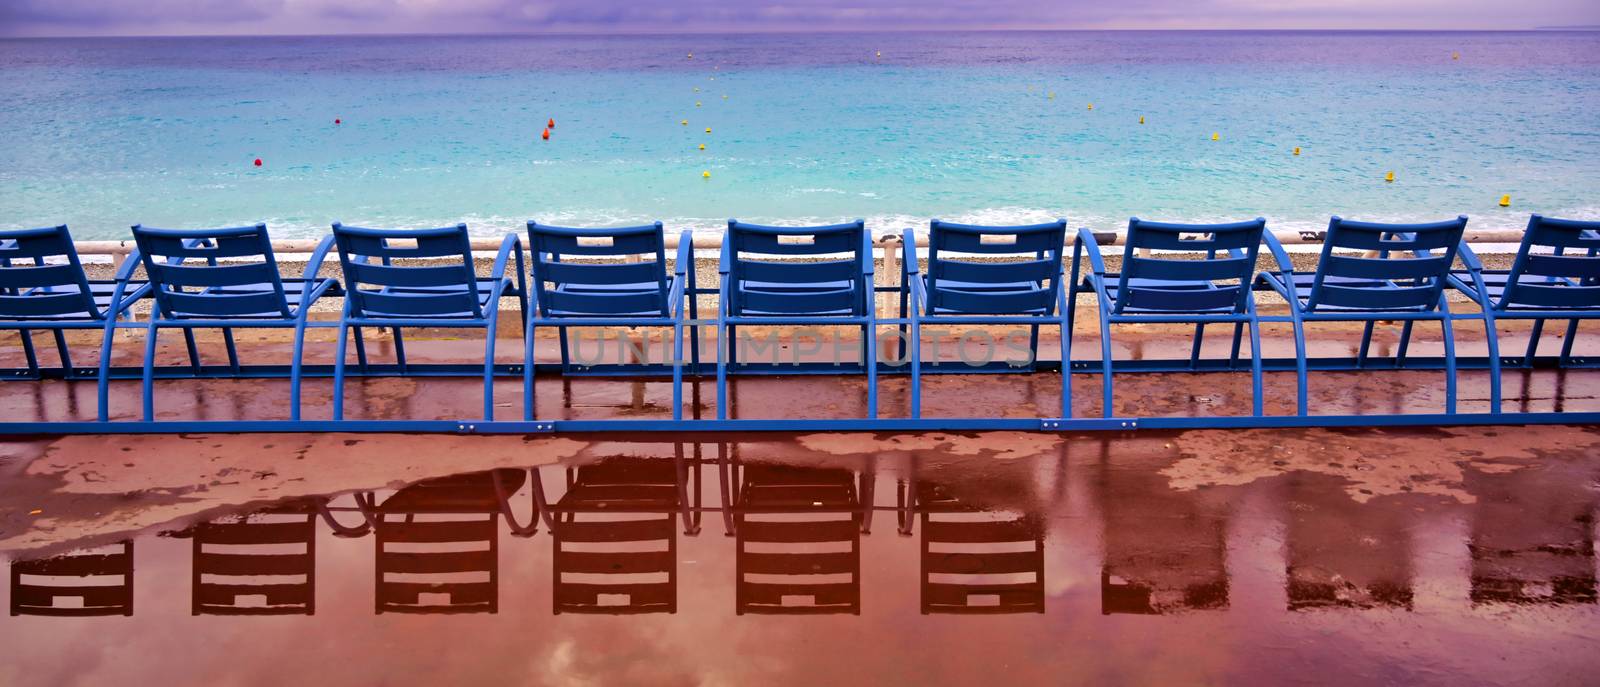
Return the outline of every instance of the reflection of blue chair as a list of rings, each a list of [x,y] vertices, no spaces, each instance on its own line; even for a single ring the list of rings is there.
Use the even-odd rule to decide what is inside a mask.
[[[1600,318],[1600,221],[1582,221],[1548,218],[1536,214],[1531,217],[1510,270],[1486,270],[1466,243],[1461,245],[1461,257],[1468,269],[1452,273],[1450,283],[1480,304],[1483,309],[1488,330],[1489,358],[1493,385],[1493,412],[1500,412],[1498,334],[1493,323],[1497,320],[1520,319],[1534,321],[1527,349],[1520,363],[1522,367],[1533,367],[1546,320],[1568,319],[1568,323],[1557,364],[1562,367],[1585,366],[1573,364],[1572,351],[1579,320]],[[1534,253],[1535,248],[1548,249],[1550,253]]]
[[[223,329],[230,376],[239,376],[240,365],[232,334],[232,328],[295,328],[291,374],[290,420],[299,420],[303,339],[309,311],[317,299],[338,285],[337,281],[315,276],[332,241],[325,239],[314,254],[301,280],[283,280],[280,275],[265,225],[217,229],[179,230],[133,226],[133,232],[157,306],[148,323],[142,382],[143,419],[154,421],[153,383],[158,330],[175,327],[183,330],[193,373],[204,373],[192,329],[199,327]]]
[[[149,286],[129,279],[140,261],[136,253],[124,261],[112,281],[89,280],[85,274],[67,228],[63,225],[49,228],[0,231],[0,329],[18,330],[28,368],[2,371],[6,379],[41,379],[47,371],[39,365],[31,335],[36,330],[50,331],[54,336],[60,362],[59,375],[68,378],[76,376],[65,334],[66,329],[102,329],[103,338],[99,371],[99,420],[107,420],[107,380],[110,364],[110,348],[116,323],[134,303],[148,293]],[[64,260],[66,264],[47,264],[48,259]]]
[[[1238,363],[1243,329],[1248,325],[1251,339],[1252,415],[1260,416],[1263,410],[1259,325],[1251,291],[1258,248],[1265,233],[1265,219],[1222,224],[1178,224],[1150,222],[1132,218],[1129,227],[1120,274],[1107,274],[1093,232],[1081,229],[1074,245],[1067,330],[1072,327],[1078,290],[1091,290],[1098,298],[1103,378],[1103,416],[1114,416],[1111,325],[1134,323],[1194,323],[1195,331],[1188,368],[1198,367],[1205,325],[1215,323],[1234,324],[1230,366]],[[1070,367],[1070,335],[1064,335],[1063,367]],[[1081,260],[1087,254],[1091,272],[1079,282]],[[1201,253],[1200,258],[1186,258],[1174,253]],[[1070,387],[1063,392],[1070,409]]]
[[[630,327],[646,326],[673,327],[674,352],[671,365],[673,380],[673,420],[682,419],[682,350],[684,305],[686,300],[691,320],[695,315],[695,300],[684,295],[694,284],[691,232],[685,231],[680,238],[676,264],[669,280],[665,257],[665,243],[661,224],[611,229],[587,229],[556,227],[529,221],[528,226],[536,311],[528,318],[525,342],[524,393],[524,419],[534,420],[534,336],[537,326],[559,327],[563,374],[573,372],[566,330],[571,326]],[[693,361],[698,364],[698,336],[691,341]],[[629,367],[627,365],[581,366],[585,369]],[[645,258],[639,262],[619,262],[615,260],[633,256]],[[595,258],[610,258],[605,262],[593,262]]]
[[[875,298],[871,240],[862,221],[827,226],[777,227],[756,225],[730,220],[721,255],[721,307],[718,324],[719,343],[717,396],[718,420],[727,418],[727,374],[738,366],[736,330],[741,325],[769,325],[859,326],[862,331],[863,352],[862,363],[867,376],[869,417],[877,418]],[[796,353],[796,371],[803,367]]]
[[[1391,224],[1349,221],[1332,217],[1315,274],[1296,273],[1287,253],[1271,234],[1263,235],[1278,264],[1278,270],[1260,272],[1258,282],[1277,292],[1290,305],[1288,317],[1260,317],[1262,322],[1292,322],[1295,334],[1298,414],[1307,416],[1307,363],[1304,324],[1310,322],[1363,322],[1364,333],[1355,364],[1358,369],[1366,367],[1374,325],[1379,321],[1404,321],[1401,340],[1392,365],[1403,368],[1413,327],[1416,321],[1438,321],[1443,331],[1446,383],[1446,413],[1456,412],[1456,360],[1452,321],[1460,319],[1483,319],[1483,315],[1459,315],[1450,313],[1444,288],[1468,221],[1465,216],[1442,222],[1418,224]],[[1336,254],[1335,250],[1369,252],[1373,256]]]
[[[1030,331],[1028,360],[1001,363],[1006,368],[1036,367],[1039,326],[1064,326],[1056,308],[1062,303],[1062,256],[1066,226],[1065,220],[1026,226],[982,226],[951,223],[935,219],[930,222],[928,271],[924,279],[918,273],[918,257],[914,233],[905,231],[906,258],[902,269],[901,318],[909,320],[909,335],[901,324],[901,353],[909,337],[911,367],[911,416],[916,419],[921,413],[920,382],[924,367],[937,368],[942,364],[936,357],[925,365],[921,361],[921,327],[929,325],[1027,325]],[[1063,328],[1063,352],[1067,336]]]
[[[481,328],[485,330],[485,356],[483,364],[484,420],[493,420],[493,393],[494,357],[499,302],[502,297],[517,297],[520,315],[526,314],[526,290],[520,241],[513,233],[502,241],[489,278],[477,277],[466,224],[434,229],[376,229],[352,227],[336,223],[332,226],[345,278],[346,302],[341,320],[334,374],[334,420],[343,419],[343,385],[348,329],[366,327],[418,327]],[[403,349],[397,336],[396,349],[402,375],[406,372]],[[517,281],[506,276],[507,262],[515,257]],[[394,264],[396,260],[421,261],[425,263]]]

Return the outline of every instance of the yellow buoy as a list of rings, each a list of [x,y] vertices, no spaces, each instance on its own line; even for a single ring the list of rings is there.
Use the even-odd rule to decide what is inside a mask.
[[[708,171],[703,171],[702,176],[705,179],[709,179],[711,176],[710,172],[707,170]]]
[[[1295,156],[1299,156],[1301,152],[1301,148],[1297,146],[1293,148],[1293,155]]]
[[[1509,207],[1511,202],[1511,196],[1507,194],[1501,197],[1498,203],[1500,207]]]
[[[695,92],[700,92],[700,88],[698,87],[694,87],[693,90]]]
[[[1458,52],[1453,52],[1452,55],[1452,59],[1455,60],[1459,60],[1460,58],[1460,53]]]
[[[1055,96],[1054,92],[1049,92],[1047,97],[1049,98],[1047,99],[1054,99]]]
[[[702,105],[701,101],[696,101],[696,107],[701,107]]]
[[[875,54],[875,58],[881,58],[881,51],[876,51]]]
[[[681,120],[680,123],[681,125],[686,126],[687,124],[687,120],[685,119],[686,120]]]
[[[692,59],[693,57],[693,53],[691,52],[687,54],[687,59]]]
[[[1087,109],[1089,110],[1093,110],[1095,108],[1094,107],[1092,103],[1090,103],[1087,105]]]
[[[706,148],[705,144],[701,143],[703,144],[699,144],[699,150],[704,151]]]
[[[1385,177],[1385,181],[1392,183],[1395,179],[1395,175],[1393,171],[1387,171]]]
[[[724,94],[721,96],[723,97],[721,98],[725,100],[728,99],[728,95]]]
[[[1211,138],[1212,141],[1219,141],[1220,139],[1220,134],[1215,132],[1214,132]]]
[[[1140,116],[1139,118],[1139,122],[1141,125],[1146,123],[1145,122],[1145,118],[1144,116]]]
[[[712,129],[708,126],[705,130],[706,135],[707,134],[711,134],[712,133]]]

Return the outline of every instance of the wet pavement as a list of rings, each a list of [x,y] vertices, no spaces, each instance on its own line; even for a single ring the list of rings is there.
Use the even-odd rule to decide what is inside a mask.
[[[814,434],[645,439],[623,436],[501,437],[302,435],[41,438],[0,443],[0,546],[11,573],[0,599],[0,684],[672,684],[1591,684],[1600,664],[1594,517],[1600,501],[1600,429],[1556,426],[1390,431],[1211,431],[1066,436],[1034,433]]]

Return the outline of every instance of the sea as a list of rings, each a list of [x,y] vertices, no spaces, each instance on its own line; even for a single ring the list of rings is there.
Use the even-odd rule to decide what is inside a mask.
[[[729,218],[776,224],[830,223],[862,217],[878,233],[925,227],[931,218],[987,224],[1029,223],[1063,217],[1073,226],[1115,232],[1133,216],[1154,220],[1215,221],[1266,217],[1274,230],[1319,230],[1334,213],[1354,220],[1419,221],[1470,215],[1473,229],[1517,229],[1531,213],[1600,220],[1600,32],[1084,32],[1015,32],[103,38],[0,39],[0,228],[68,224],[78,239],[123,239],[133,223],[177,228],[267,223],[275,238],[315,238],[335,220],[364,226],[417,227],[465,223],[480,237],[519,230],[529,220],[572,226],[613,226],[661,221],[671,230],[718,235]]]

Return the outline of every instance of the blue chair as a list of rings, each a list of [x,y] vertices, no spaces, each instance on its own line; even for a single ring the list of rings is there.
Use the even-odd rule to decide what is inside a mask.
[[[42,379],[46,370],[40,366],[32,341],[32,332],[42,330],[53,333],[60,362],[59,375],[64,378],[77,377],[64,331],[80,329],[100,329],[104,331],[98,372],[99,394],[98,420],[107,420],[107,379],[110,369],[110,349],[116,322],[127,314],[129,308],[150,292],[148,284],[129,280],[140,261],[136,251],[118,267],[114,281],[88,280],[66,225],[46,228],[0,231],[0,329],[18,330],[28,368],[3,371],[6,379]]]
[[[1452,272],[1449,283],[1478,303],[1483,310],[1489,335],[1489,361],[1492,377],[1493,412],[1500,412],[1501,406],[1497,320],[1517,319],[1534,321],[1527,349],[1519,364],[1525,368],[1533,367],[1546,320],[1567,319],[1568,324],[1556,365],[1563,367],[1582,367],[1573,363],[1572,350],[1580,320],[1600,318],[1600,222],[1549,218],[1534,213],[1530,219],[1510,270],[1486,270],[1468,245],[1461,245],[1461,258],[1467,269]]]
[[[730,220],[723,242],[719,271],[721,276],[718,344],[722,351],[718,356],[717,378],[718,420],[727,418],[727,374],[737,366],[737,328],[742,325],[773,325],[860,326],[863,340],[862,364],[868,379],[868,415],[877,418],[877,388],[875,296],[871,239],[862,220],[836,225],[801,227],[772,227]],[[800,360],[795,360],[796,372],[802,368]]]
[[[193,335],[194,327],[221,328],[224,334],[228,363],[227,375],[236,377],[242,372],[232,333],[233,328],[293,328],[295,333],[291,367],[291,420],[299,420],[303,343],[309,310],[316,300],[338,287],[338,281],[315,276],[332,242],[326,239],[317,247],[301,280],[282,280],[265,225],[195,230],[159,229],[136,225],[131,229],[157,305],[148,323],[142,379],[143,421],[154,421],[153,383],[158,336],[161,328],[180,328],[185,336],[192,372],[197,376],[205,373]]]
[[[1026,325],[1030,328],[1029,360],[1001,362],[1004,369],[1037,368],[1039,326],[1064,326],[1057,308],[1063,304],[1062,268],[1066,220],[1024,226],[982,226],[952,223],[934,219],[930,225],[927,275],[919,274],[919,258],[915,234],[908,229],[904,234],[906,254],[902,269],[900,344],[901,360],[906,360],[906,343],[910,345],[911,376],[911,417],[921,417],[921,375],[926,367],[941,367],[937,358],[926,366],[921,360],[921,326],[932,324],[953,325]],[[971,367],[987,368],[990,361]]]
[[[333,229],[345,280],[346,302],[341,320],[334,373],[334,420],[342,419],[348,330],[368,327],[484,328],[486,339],[482,373],[484,388],[484,421],[493,421],[493,377],[499,302],[502,297],[516,297],[519,305],[519,320],[525,316],[527,293],[520,239],[513,233],[503,237],[489,278],[477,277],[466,224],[430,229],[378,229],[347,226],[335,221]],[[395,338],[401,374],[407,373],[401,339]],[[506,276],[507,263],[515,258],[516,280]],[[394,263],[398,260],[423,260],[428,264]]]
[[[529,221],[527,226],[531,254],[535,312],[528,319],[525,339],[524,396],[524,419],[535,420],[534,365],[535,328],[543,326],[559,327],[563,374],[573,372],[566,333],[571,326],[629,327],[648,326],[673,328],[674,352],[671,367],[673,382],[673,420],[682,419],[683,318],[686,299],[690,319],[694,319],[696,308],[694,297],[684,298],[694,285],[691,232],[681,233],[676,263],[669,278],[662,224],[610,229],[556,227]],[[699,365],[697,335],[691,342],[695,364]],[[582,365],[582,369],[626,367],[619,363],[615,365]],[[619,261],[635,255],[645,259],[638,262]],[[610,261],[593,262],[596,257]]]
[[[1238,364],[1243,330],[1248,326],[1251,339],[1252,415],[1263,415],[1262,368],[1258,319],[1252,292],[1257,253],[1265,233],[1265,219],[1219,224],[1180,224],[1145,221],[1135,217],[1130,220],[1120,273],[1107,274],[1095,236],[1087,229],[1081,229],[1074,244],[1069,300],[1068,331],[1074,323],[1077,291],[1091,291],[1097,298],[1100,327],[1104,417],[1113,417],[1113,357],[1111,343],[1111,325],[1135,323],[1194,323],[1195,331],[1187,369],[1198,368],[1206,324],[1234,324],[1234,329],[1229,365]],[[1064,337],[1064,365],[1070,367],[1070,334]],[[1082,258],[1087,254],[1090,273],[1080,281]],[[1064,390],[1064,400],[1070,410],[1070,388]],[[1201,254],[1196,258],[1185,258],[1178,254]]]
[[[1354,369],[1367,368],[1373,327],[1379,320],[1404,322],[1397,354],[1390,362],[1394,367],[1405,367],[1408,346],[1414,324],[1419,321],[1439,321],[1443,332],[1446,382],[1446,413],[1456,413],[1456,359],[1452,322],[1461,319],[1483,319],[1483,315],[1452,314],[1444,290],[1467,224],[1466,215],[1448,221],[1414,224],[1393,224],[1351,221],[1332,216],[1314,274],[1297,273],[1286,252],[1271,234],[1263,234],[1279,268],[1259,273],[1257,283],[1278,293],[1290,305],[1288,317],[1262,315],[1261,322],[1292,322],[1296,345],[1297,399],[1298,415],[1307,416],[1307,364],[1304,325],[1309,322],[1362,322],[1365,326]],[[1336,254],[1334,250],[1359,251],[1362,255]]]

